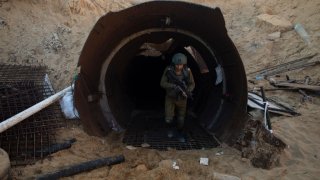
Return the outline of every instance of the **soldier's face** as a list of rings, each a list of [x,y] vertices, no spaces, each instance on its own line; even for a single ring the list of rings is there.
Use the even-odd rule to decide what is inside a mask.
[[[175,68],[177,71],[181,71],[183,68],[183,64],[177,64],[176,66],[175,64]]]

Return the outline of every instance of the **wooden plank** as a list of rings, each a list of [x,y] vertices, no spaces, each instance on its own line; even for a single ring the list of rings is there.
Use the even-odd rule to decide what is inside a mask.
[[[295,83],[291,83],[283,82],[281,83],[276,83],[273,85],[281,87],[287,87],[299,89],[302,89],[314,91],[320,91],[320,86],[312,85],[301,84]]]

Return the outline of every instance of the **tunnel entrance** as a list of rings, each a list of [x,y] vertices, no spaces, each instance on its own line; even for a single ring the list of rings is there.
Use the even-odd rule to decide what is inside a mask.
[[[75,102],[81,118],[85,131],[92,135],[102,136],[107,134],[110,130],[121,131],[132,127],[132,120],[139,116],[139,112],[143,112],[148,119],[161,119],[156,122],[162,122],[165,92],[159,85],[164,68],[169,65],[173,54],[179,52],[186,54],[188,59],[188,65],[192,70],[196,85],[194,92],[194,98],[188,102],[188,110],[193,115],[190,122],[195,122],[203,131],[225,142],[231,143],[238,134],[246,121],[247,90],[245,73],[241,59],[234,45],[227,34],[223,17],[219,8],[211,8],[184,2],[170,1],[153,1],[134,6],[119,12],[110,13],[100,18],[91,32],[80,55],[79,64],[81,68],[75,89]],[[154,115],[150,116],[151,111]]]

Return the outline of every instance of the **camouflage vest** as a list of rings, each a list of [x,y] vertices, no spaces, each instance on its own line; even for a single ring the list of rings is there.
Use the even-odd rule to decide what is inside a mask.
[[[182,74],[183,78],[182,76],[182,80],[187,86],[189,82],[189,69],[188,67],[184,67],[182,70]],[[175,71],[175,67],[173,66],[169,66],[168,71],[173,71],[173,73],[178,79],[179,77],[180,76],[176,75]],[[170,78],[168,78],[169,83],[170,82]]]

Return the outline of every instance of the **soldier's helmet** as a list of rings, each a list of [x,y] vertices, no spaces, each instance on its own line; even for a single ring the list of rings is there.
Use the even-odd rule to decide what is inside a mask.
[[[172,58],[172,62],[174,65],[183,64],[187,64],[187,58],[184,54],[180,53],[176,53]]]

